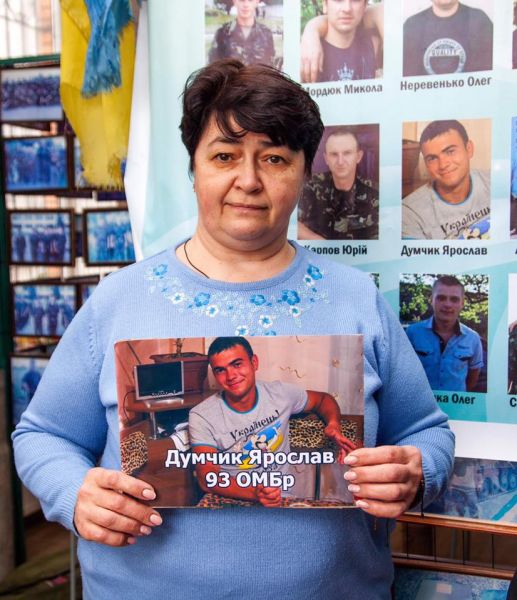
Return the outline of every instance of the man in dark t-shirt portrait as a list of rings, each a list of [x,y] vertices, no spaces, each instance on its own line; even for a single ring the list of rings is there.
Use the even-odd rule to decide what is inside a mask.
[[[404,23],[403,42],[403,76],[420,76],[492,70],[493,48],[493,26],[489,17],[480,9],[467,6],[457,0],[431,0],[432,6],[408,18]]]
[[[344,80],[359,80],[375,78],[378,65],[377,55],[380,40],[364,28],[363,19],[366,10],[367,0],[323,0],[323,9],[327,19],[327,33],[321,41],[324,58],[322,69],[318,77],[318,81],[322,82]]]

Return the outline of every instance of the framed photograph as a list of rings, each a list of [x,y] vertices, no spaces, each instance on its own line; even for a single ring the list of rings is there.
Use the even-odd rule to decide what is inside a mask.
[[[10,357],[11,394],[12,410],[12,425],[16,426],[19,421],[22,414],[25,410],[33,397],[45,369],[49,360],[47,357],[18,354]]]
[[[361,125],[343,125],[326,127],[314,160],[311,177],[305,182],[298,206],[298,240],[374,240],[379,238],[379,124],[363,124]]]
[[[159,507],[194,506],[202,508],[231,507],[236,505],[290,508],[353,508],[353,500],[343,476],[348,467],[343,462],[347,453],[362,446],[364,425],[363,370],[363,340],[361,335],[340,336],[284,336],[152,339],[121,341],[115,344],[115,357],[120,430],[122,471],[152,483],[158,497],[152,504]],[[228,372],[238,364],[242,375],[238,385],[229,382]],[[275,487],[274,499],[262,496],[260,487]],[[184,460],[175,463],[174,456]]]
[[[16,123],[54,121],[63,121],[63,110],[61,104],[59,89],[60,83],[60,66],[50,66],[48,67],[31,67],[15,69],[4,69],[0,70],[1,94],[0,120],[7,123]]]
[[[442,274],[412,274],[401,274],[400,287],[400,320],[413,347],[421,362],[433,391],[487,393],[487,368],[489,289],[489,276],[484,274],[462,274],[457,276]],[[436,331],[449,340],[443,349]]]
[[[252,0],[248,2],[233,2],[229,0],[218,2],[211,0],[205,0],[205,41],[206,63],[209,64],[221,59],[230,58],[238,59],[246,65],[264,64],[281,70],[283,63],[284,15],[283,0],[278,0],[273,3],[260,0]]]
[[[5,167],[4,171],[5,183],[4,188],[6,192],[19,194],[41,192],[58,192],[69,188],[68,159],[66,136],[40,136],[38,137],[13,138],[4,140],[4,155]]]
[[[13,334],[28,337],[60,337],[63,333],[77,311],[77,288],[75,284],[28,282],[21,284],[12,285],[13,309]]]
[[[74,217],[73,210],[33,210],[29,211],[19,210],[8,211],[9,263],[19,265],[72,265],[74,261]]]
[[[135,261],[135,256],[128,210],[120,209],[99,209],[97,210],[87,210],[83,212],[83,238],[84,242],[83,255],[87,265],[126,265]]]
[[[405,122],[402,129],[402,240],[460,240],[472,242],[490,239],[491,183],[491,155],[492,123],[490,119],[447,119],[431,121]]]
[[[300,22],[301,28],[301,57],[307,56],[311,50],[305,35],[307,26],[314,27],[314,17],[323,21],[325,33],[318,28],[322,54],[322,62],[320,70],[316,73],[311,73],[306,60],[301,60],[300,79],[301,83],[316,83],[340,81],[365,80],[383,77],[383,38],[384,32],[382,7],[376,7],[380,0],[373,0],[366,2],[355,2],[354,9],[348,9],[344,18],[341,4],[319,0],[301,0]],[[371,25],[366,25],[367,11]]]

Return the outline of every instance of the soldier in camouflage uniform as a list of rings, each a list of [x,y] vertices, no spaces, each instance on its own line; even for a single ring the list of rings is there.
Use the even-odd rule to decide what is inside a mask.
[[[209,63],[225,58],[235,58],[247,65],[262,63],[275,67],[275,52],[272,32],[268,27],[257,22],[255,16],[259,0],[234,0],[234,5],[237,9],[237,19],[224,24],[216,32],[208,56]]]
[[[354,131],[344,128],[337,128],[326,140],[324,157],[330,172],[315,174],[305,186],[299,206],[298,218],[300,223],[299,239],[344,239],[357,240],[378,239],[378,192],[358,178],[356,174],[357,166],[363,155]]]

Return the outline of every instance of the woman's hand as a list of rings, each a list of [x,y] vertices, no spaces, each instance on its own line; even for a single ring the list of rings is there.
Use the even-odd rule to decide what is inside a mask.
[[[373,516],[385,518],[397,518],[411,506],[416,496],[421,481],[423,477],[421,452],[418,448],[411,446],[382,446],[375,448],[363,448],[354,451],[345,458],[344,463],[352,467],[343,475],[349,483],[349,491],[353,493],[356,505]]]
[[[148,535],[152,532],[152,527],[162,523],[161,517],[155,510],[142,502],[157,498],[155,493],[151,486],[147,483],[118,471],[101,468],[92,468],[87,474],[78,494],[74,517],[74,524],[77,531],[84,539],[111,546],[122,546],[134,544],[137,536]]]

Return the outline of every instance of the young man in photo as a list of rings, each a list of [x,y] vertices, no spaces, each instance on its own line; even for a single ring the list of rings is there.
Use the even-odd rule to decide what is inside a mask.
[[[368,6],[367,0],[323,0],[323,15],[315,17],[306,24],[301,41],[301,81],[306,82],[322,82],[342,80],[359,80],[375,78],[382,64],[383,5]]]
[[[341,434],[340,409],[335,399],[328,393],[304,390],[296,386],[279,381],[269,382],[256,381],[259,360],[248,341],[242,337],[221,337],[214,340],[207,351],[212,372],[222,391],[211,396],[190,411],[189,418],[189,433],[192,450],[197,454],[232,453],[241,453],[241,464],[218,466],[208,460],[206,464],[196,463],[198,481],[203,490],[234,498],[257,502],[265,506],[281,506],[281,487],[252,486],[240,487],[235,479],[240,472],[259,470],[268,470],[284,474],[289,472],[289,466],[284,463],[271,465],[267,468],[254,464],[252,451],[289,453],[289,419],[294,413],[314,413],[326,423],[325,435],[340,448],[339,461],[357,446]],[[218,475],[218,485],[207,486],[207,476],[210,472]]]
[[[357,174],[357,168],[363,157],[357,136],[351,129],[340,127],[333,131],[327,139],[325,144],[324,159],[329,168],[328,172],[315,174],[304,187],[298,210],[299,227],[298,232],[299,239],[378,239],[378,191],[360,180]]]
[[[266,64],[274,67],[275,59],[275,52],[272,31],[266,26],[257,22],[256,17],[259,0],[233,0],[233,4],[236,10],[236,19],[223,24],[215,33],[208,55],[208,63],[212,63],[217,60],[225,58],[235,58],[247,65],[258,64]]]
[[[420,148],[429,177],[429,182],[414,191],[402,200],[402,239],[488,239],[490,232],[490,177],[488,172],[470,169],[470,162],[474,154],[474,145],[462,124],[456,120],[432,121],[423,131],[420,138]]]
[[[491,20],[482,10],[464,5],[457,0],[431,0],[432,6],[408,18],[404,24],[403,39],[403,76],[419,76],[492,70],[493,38],[493,26]]]
[[[426,320],[410,325],[406,331],[411,343],[420,359],[433,390],[464,391],[474,392],[483,363],[483,352],[479,334],[459,321],[459,316],[464,307],[465,294],[463,284],[454,276],[441,276],[433,283],[431,304],[433,311],[433,316]]]

